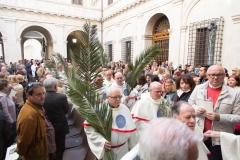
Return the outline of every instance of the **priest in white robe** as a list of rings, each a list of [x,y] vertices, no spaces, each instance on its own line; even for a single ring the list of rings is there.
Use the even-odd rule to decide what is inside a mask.
[[[138,135],[141,136],[143,130],[147,127],[149,122],[152,120],[158,118],[156,117],[161,117],[161,113],[159,109],[159,105],[165,100],[161,97],[162,91],[162,85],[158,82],[153,82],[150,84],[149,91],[150,96],[146,96],[146,97],[136,102],[132,109],[131,113],[134,120],[135,124],[137,128]]]
[[[111,142],[109,142],[100,134],[95,131],[93,127],[85,121],[83,125],[84,125],[84,129],[87,136],[88,143],[92,152],[97,158],[98,159],[106,159],[105,154],[104,156],[105,150],[107,150],[112,149],[114,158],[114,160],[119,160],[131,149],[138,143],[137,138],[136,131],[136,127],[133,121],[129,110],[125,105],[121,104],[121,100],[122,96],[120,90],[117,88],[111,88],[107,93],[107,100],[109,107],[111,107],[113,111],[112,115],[113,119],[112,125]]]
[[[127,104],[130,99],[130,98],[127,93],[127,89],[125,83],[124,85],[123,76],[121,72],[117,72],[115,75],[115,82],[107,89],[110,90],[112,88],[118,88],[120,91],[122,96],[121,103],[125,105]],[[127,107],[129,107],[128,105]]]
[[[103,82],[103,86],[104,86],[107,91],[108,89],[115,81],[116,80],[112,79],[112,71],[110,70],[108,70],[104,72],[105,77]]]
[[[220,138],[221,148],[221,149],[223,160],[239,160],[240,158],[240,136],[237,136],[233,134],[224,132],[221,132],[209,130],[204,133],[205,138],[211,137],[214,138]]]

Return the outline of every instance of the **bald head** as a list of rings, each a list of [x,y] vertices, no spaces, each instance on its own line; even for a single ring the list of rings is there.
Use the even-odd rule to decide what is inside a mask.
[[[225,71],[223,67],[219,65],[213,65],[209,67],[207,71],[207,73],[211,72],[212,71],[221,71],[222,74],[225,74]]]
[[[150,95],[152,99],[157,100],[161,98],[162,90],[162,85],[158,82],[153,82],[151,83],[150,84],[150,85],[149,89]]]
[[[121,72],[117,72],[115,75],[115,80],[117,84],[117,85],[122,86],[123,84],[123,76]]]
[[[222,85],[224,83],[225,71],[223,67],[218,65],[214,65],[210,67],[209,67],[207,71],[207,77],[209,81],[209,82],[213,87],[217,87]]]

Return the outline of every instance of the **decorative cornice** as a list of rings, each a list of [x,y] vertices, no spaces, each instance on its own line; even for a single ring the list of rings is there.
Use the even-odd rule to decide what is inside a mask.
[[[88,20],[90,21],[94,21],[101,22],[101,18],[100,17],[98,18],[84,17],[80,15],[82,14],[78,14],[72,15],[74,14],[68,14],[60,12],[57,13],[57,12],[44,11],[36,9],[30,8],[25,8],[14,6],[9,6],[1,4],[0,7],[0,9],[14,10],[18,11],[22,11],[35,13],[44,14],[44,15],[47,14],[54,16],[61,17],[65,17],[77,19],[88,21]]]
[[[6,22],[11,23],[15,23],[16,21],[16,19],[7,19],[7,18],[3,20]]]
[[[103,21],[106,20],[112,19],[113,18],[124,12],[125,12],[138,6],[141,4],[146,2],[148,0],[136,0],[136,1],[120,9],[105,17],[103,17]]]
[[[236,16],[232,16],[233,23],[235,24],[240,23],[240,15],[234,15]]]

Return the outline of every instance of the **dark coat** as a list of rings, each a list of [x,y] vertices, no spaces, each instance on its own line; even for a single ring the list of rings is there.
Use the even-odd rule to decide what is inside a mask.
[[[68,103],[66,95],[58,93],[52,92],[46,92],[45,97],[44,105],[43,106],[50,122],[51,122],[55,130],[55,135],[65,135],[70,132],[69,131],[67,120],[65,115],[68,111]]]
[[[193,91],[188,91],[190,92],[184,93],[179,97],[177,94],[177,92],[174,94],[172,98],[174,102],[175,103],[179,101],[183,101],[188,102],[188,100],[192,92]]]

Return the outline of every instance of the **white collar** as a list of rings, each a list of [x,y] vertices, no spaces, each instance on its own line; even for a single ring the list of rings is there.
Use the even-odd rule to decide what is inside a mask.
[[[209,82],[209,87],[215,89],[217,89],[221,88],[223,84],[220,85],[216,87],[212,86]]]

